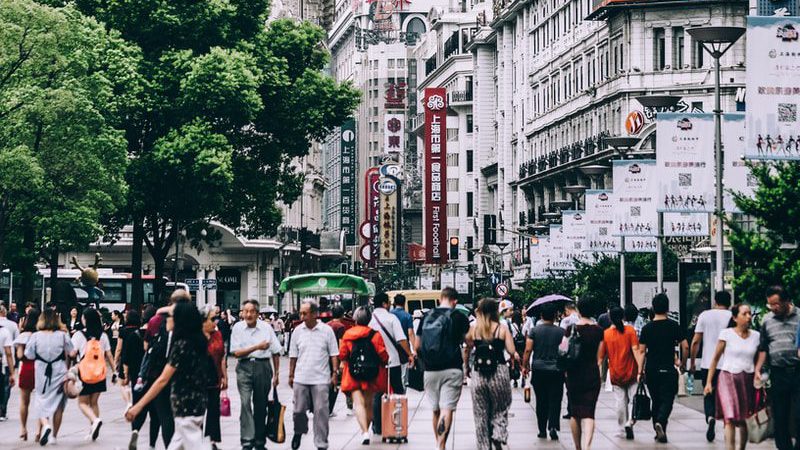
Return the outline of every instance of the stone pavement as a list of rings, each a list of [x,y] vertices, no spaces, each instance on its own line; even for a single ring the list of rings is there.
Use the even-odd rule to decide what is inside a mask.
[[[593,449],[723,449],[722,426],[717,424],[717,441],[711,445],[705,441],[705,425],[701,413],[676,403],[668,431],[670,444],[655,444],[651,424],[639,424],[635,427],[636,439],[630,442],[616,437],[617,428],[613,397],[608,393],[602,392],[597,409],[597,427],[593,445]],[[432,411],[427,401],[421,393],[409,391],[409,410],[410,431],[408,444],[381,444],[379,438],[368,447],[362,447],[358,439],[360,433],[355,418],[347,413],[343,395],[339,397],[330,426],[330,448],[334,450],[368,448],[386,450],[429,450],[434,448],[431,423]],[[127,449],[130,427],[122,417],[124,405],[117,387],[113,387],[100,398],[100,410],[104,422],[99,440],[93,443],[83,440],[88,431],[88,422],[79,410],[75,401],[69,401],[57,448],[72,449]],[[562,421],[561,441],[541,440],[537,438],[533,403],[523,403],[522,389],[515,389],[509,428],[511,449],[574,449],[567,421]],[[470,391],[465,387],[455,419],[453,434],[447,448],[458,450],[476,449]],[[0,449],[41,448],[33,443],[33,421],[29,419],[29,440],[26,444],[19,441],[18,389],[14,389],[9,406],[9,421],[0,424]],[[232,406],[232,417],[222,418],[223,440],[222,449],[239,449],[238,400],[233,369],[235,362],[231,361],[230,378],[233,388],[228,390]],[[282,374],[279,398],[287,404],[287,442],[283,444],[268,444],[269,449],[288,449],[292,434],[291,417],[291,392],[287,384],[288,360],[282,361]],[[139,441],[139,449],[147,449],[147,423]],[[313,437],[305,435],[301,449],[313,449]],[[774,448],[773,441],[751,446],[754,450]],[[163,448],[159,440],[158,449]]]

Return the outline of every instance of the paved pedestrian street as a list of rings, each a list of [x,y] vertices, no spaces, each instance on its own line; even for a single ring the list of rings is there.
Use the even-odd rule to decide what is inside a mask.
[[[593,445],[593,449],[724,449],[721,423],[717,425],[717,441],[711,445],[705,441],[705,427],[702,414],[676,402],[668,430],[669,444],[655,444],[650,423],[635,426],[636,440],[629,441],[616,437],[617,428],[613,395],[602,391],[597,409],[597,428]],[[428,450],[434,448],[431,425],[432,411],[422,392],[409,391],[409,444],[382,444],[379,437],[368,447],[361,446],[359,439],[360,434],[356,420],[347,410],[343,394],[339,397],[330,428],[330,450],[369,448],[379,449]],[[131,426],[122,417],[125,406],[117,387],[113,387],[100,398],[101,416],[104,422],[99,439],[93,443],[85,441],[89,424],[78,408],[75,400],[69,400],[57,448],[74,449],[127,449]],[[558,442],[537,438],[533,403],[523,403],[522,388],[514,389],[509,429],[509,448],[514,449],[574,449],[567,420],[563,420],[561,438]],[[454,422],[453,438],[448,443],[447,449],[463,450],[476,449],[470,392],[465,386]],[[34,433],[32,425],[33,421],[29,419],[30,440],[26,443],[19,442],[18,390],[14,388],[9,407],[9,421],[0,424],[0,448],[40,448],[31,441]],[[229,379],[232,385],[228,392],[231,399],[232,417],[222,418],[223,441],[221,449],[239,449],[239,430],[238,426],[239,400],[235,384],[234,361],[230,360]],[[279,397],[287,406],[286,425],[287,441],[283,444],[268,443],[269,449],[289,449],[292,435],[291,392],[288,386],[288,361],[285,357],[282,363]],[[140,435],[139,449],[148,449],[148,426],[146,422]],[[313,449],[313,438],[307,434],[300,449]],[[774,449],[773,441],[769,441],[760,445],[749,445],[753,449]],[[160,440],[157,449],[164,448]]]

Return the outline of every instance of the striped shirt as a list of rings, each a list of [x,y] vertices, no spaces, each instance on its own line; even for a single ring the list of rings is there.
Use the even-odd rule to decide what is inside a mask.
[[[764,351],[768,354],[770,366],[777,367],[788,367],[800,365],[800,358],[798,358],[797,336],[800,323],[800,315],[793,305],[791,311],[785,316],[781,318],[776,317],[773,313],[768,313],[765,317],[761,327],[759,351]]]

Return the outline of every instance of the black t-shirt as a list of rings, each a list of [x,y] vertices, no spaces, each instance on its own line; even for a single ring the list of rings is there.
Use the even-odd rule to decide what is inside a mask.
[[[176,371],[172,378],[171,401],[173,412],[176,417],[202,416],[206,413],[208,380],[207,376],[200,376],[201,368],[206,367],[202,361],[206,361],[209,357],[207,352],[200,353],[195,345],[186,340],[180,339],[172,342],[168,363],[174,367]]]
[[[122,341],[122,347],[120,357],[120,366],[124,365],[128,365],[129,375],[134,382],[139,372],[144,354],[144,343],[142,335],[143,331],[130,327],[126,327],[120,330],[120,338]],[[120,374],[124,374],[122,367],[119,367]]]
[[[685,339],[685,335],[682,329],[678,323],[668,319],[651,321],[643,327],[640,334],[639,341],[647,347],[646,362],[646,367],[647,371],[654,370],[674,369],[675,346]]]
[[[457,310],[452,310],[450,314],[451,324],[451,338],[450,342],[459,348],[453,350],[452,355],[442,367],[437,367],[436,370],[459,369],[460,371],[463,367],[463,360],[461,357],[460,349],[466,335],[470,327],[470,323],[465,313]],[[430,317],[430,313],[419,322],[416,333],[419,337],[422,333],[423,323]],[[446,310],[450,308],[437,307],[436,310]],[[458,357],[455,356],[457,353]]]

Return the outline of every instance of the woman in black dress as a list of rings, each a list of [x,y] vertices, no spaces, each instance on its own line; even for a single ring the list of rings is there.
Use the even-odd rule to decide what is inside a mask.
[[[601,380],[597,357],[599,346],[603,339],[603,330],[591,318],[594,313],[592,301],[583,298],[576,304],[580,318],[576,325],[567,330],[567,337],[574,333],[579,333],[581,345],[577,363],[566,372],[566,382],[571,429],[576,450],[590,450],[595,426],[595,410],[601,386]]]

